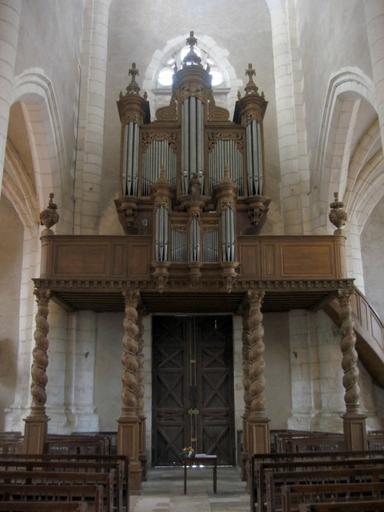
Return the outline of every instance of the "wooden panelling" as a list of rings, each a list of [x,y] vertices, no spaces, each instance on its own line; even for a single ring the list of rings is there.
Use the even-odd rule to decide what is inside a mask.
[[[113,248],[113,252],[112,267],[111,272],[114,278],[115,277],[122,277],[124,276],[125,266],[125,246],[123,245],[114,245]]]
[[[318,244],[314,245],[304,244],[282,244],[280,249],[281,253],[281,278],[293,278],[303,276],[330,278],[334,277],[334,262],[332,249],[331,245],[322,245]]]
[[[81,275],[87,276],[92,275],[105,275],[107,270],[108,258],[108,244],[99,244],[95,245],[91,244],[84,245],[66,244],[58,244],[55,253],[55,273],[62,276]]]
[[[241,264],[240,272],[244,276],[260,276],[260,260],[259,255],[260,249],[258,244],[244,244],[239,247],[239,257]]]
[[[128,276],[149,276],[150,268],[150,255],[151,253],[149,244],[132,243],[128,249],[127,266],[127,270]]]
[[[262,244],[262,277],[266,279],[270,279],[275,277],[276,275],[277,262],[276,259],[276,244]]]
[[[371,314],[371,332],[373,337],[379,344],[382,349],[383,347],[383,338],[382,340],[383,334],[382,327],[375,315]]]

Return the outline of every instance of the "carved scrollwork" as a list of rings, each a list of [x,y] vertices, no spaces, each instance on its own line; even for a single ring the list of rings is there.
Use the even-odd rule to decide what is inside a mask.
[[[147,148],[153,141],[158,140],[167,140],[170,147],[174,153],[177,153],[178,145],[178,137],[177,132],[171,131],[158,130],[160,131],[142,131],[142,142],[144,146],[144,153]]]
[[[238,130],[222,130],[220,131],[212,130],[208,132],[208,152],[212,151],[218,140],[233,140],[236,144],[240,152],[244,152],[244,136],[242,131]]]
[[[124,416],[136,416],[138,404],[138,379],[137,372],[139,367],[138,356],[137,356],[139,348],[138,339],[139,330],[138,323],[138,315],[137,308],[140,297],[139,290],[124,290],[123,293],[125,301],[125,314],[123,324],[124,332],[122,344],[123,344],[123,351],[121,360],[123,368],[122,381],[122,410]]]

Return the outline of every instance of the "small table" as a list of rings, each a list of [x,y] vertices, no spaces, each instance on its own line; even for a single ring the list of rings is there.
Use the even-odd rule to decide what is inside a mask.
[[[212,466],[213,490],[214,494],[218,493],[217,492],[217,455],[213,455],[203,454],[199,453],[192,457],[183,457],[184,477],[184,495],[188,494],[187,493],[187,469],[193,465],[208,465]]]

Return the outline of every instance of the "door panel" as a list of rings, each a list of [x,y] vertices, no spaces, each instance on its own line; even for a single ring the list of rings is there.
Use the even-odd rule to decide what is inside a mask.
[[[167,465],[179,462],[179,455],[183,447],[192,445],[199,452],[218,454],[219,464],[234,464],[233,380],[232,318],[228,316],[210,316],[180,317],[154,316],[153,328],[153,465]]]

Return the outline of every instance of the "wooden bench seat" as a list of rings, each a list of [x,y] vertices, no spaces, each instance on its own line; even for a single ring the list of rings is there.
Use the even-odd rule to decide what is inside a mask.
[[[383,512],[384,508],[384,500],[373,500],[365,501],[343,501],[331,503],[321,503],[303,504],[299,506],[299,512]]]
[[[80,486],[100,486],[104,489],[105,512],[113,512],[113,485],[115,476],[113,470],[107,473],[75,472],[60,472],[36,470],[34,471],[0,471],[0,484],[17,485],[22,484],[27,492],[27,486],[42,485],[46,487],[50,486],[57,487],[58,485],[71,487]]]
[[[340,467],[337,469],[327,468],[302,471],[280,472],[275,472],[272,470],[266,470],[266,486],[265,507],[268,512],[276,512],[282,509],[281,491],[283,486],[306,485],[322,485],[347,483],[384,482],[384,465],[378,466],[371,463],[366,464],[359,467]],[[261,501],[259,510],[263,510]]]
[[[81,502],[41,502],[43,501],[35,502],[24,502],[7,501],[3,502],[0,502],[0,511],[9,512],[89,512],[90,510],[87,503]]]
[[[102,512],[107,509],[104,506],[104,494],[103,487],[98,485],[60,485],[30,484],[4,484],[0,483],[0,504],[11,502],[19,506],[24,503],[31,504],[50,504],[58,507],[68,505],[68,510],[77,510],[76,505],[82,505],[81,510],[87,510],[91,507],[93,512]],[[47,510],[57,510],[53,508]],[[36,508],[33,510],[40,510]]]
[[[322,452],[315,453],[263,454],[253,455],[251,462],[251,481],[249,485],[250,490],[251,510],[256,510],[256,505],[257,501],[264,503],[266,490],[265,473],[266,469],[271,469],[275,471],[293,471],[300,468],[305,468],[309,471],[313,469],[324,467],[331,468],[342,467],[348,464],[352,463],[356,466],[363,464],[370,460],[375,460],[375,463],[384,464],[384,451],[343,452],[332,452],[328,453]]]
[[[372,482],[367,482],[363,483],[351,483],[325,484],[317,485],[311,484],[303,485],[283,486],[281,490],[282,506],[282,512],[298,512],[299,505],[306,502],[310,503],[315,501],[326,502],[331,502],[343,500],[353,500],[384,499],[384,483]]]
[[[101,472],[107,472],[114,470],[115,479],[113,487],[114,500],[114,504],[118,512],[122,512],[127,506],[128,502],[127,495],[123,495],[125,473],[123,465],[117,462],[93,462],[77,460],[68,461],[68,460],[55,461],[49,460],[24,460],[20,457],[19,460],[10,459],[6,460],[2,459],[0,454],[0,470],[5,471],[32,471],[36,470],[62,472],[92,472],[96,473]]]
[[[54,453],[52,454],[35,455],[17,454],[0,454],[0,460],[3,462],[23,463],[30,462],[45,462],[49,463],[58,462],[68,462],[76,464],[80,463],[76,468],[80,468],[80,464],[87,463],[95,465],[102,468],[104,464],[117,464],[122,476],[120,482],[122,483],[120,491],[122,496],[123,506],[127,512],[129,509],[129,460],[127,456],[121,455],[98,455],[84,454],[80,455],[72,454]]]

